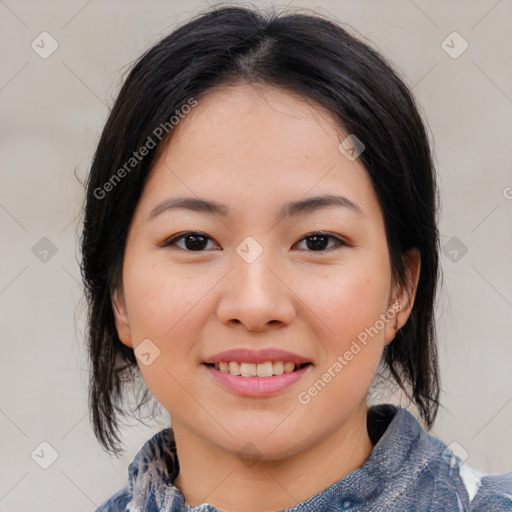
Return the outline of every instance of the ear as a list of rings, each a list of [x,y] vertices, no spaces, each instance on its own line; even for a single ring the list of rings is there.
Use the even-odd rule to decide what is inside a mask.
[[[118,334],[119,337],[122,343],[131,348],[133,348],[133,344],[129,322],[125,303],[123,294],[117,290],[115,290],[112,299],[112,305],[115,318],[115,322]]]
[[[420,251],[416,248],[411,248],[403,254],[405,280],[405,284],[395,282],[389,306],[390,317],[391,311],[395,311],[394,319],[389,322],[386,334],[386,344],[393,340],[400,328],[407,322],[413,307],[420,275],[421,263]]]

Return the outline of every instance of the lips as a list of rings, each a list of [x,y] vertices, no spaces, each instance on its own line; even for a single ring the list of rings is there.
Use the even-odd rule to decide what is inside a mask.
[[[245,396],[265,396],[274,395],[295,383],[309,370],[313,363],[300,355],[274,348],[268,348],[257,351],[245,349],[235,349],[222,352],[206,359],[203,364],[215,381],[235,394]]]
[[[268,348],[256,351],[248,349],[233,349],[219,353],[206,359],[203,363],[208,365],[224,362],[228,362],[233,361],[241,363],[251,363],[256,364],[270,362],[274,363],[281,361],[285,363],[290,362],[298,366],[312,362],[307,359],[299,355],[290,352],[275,348]]]

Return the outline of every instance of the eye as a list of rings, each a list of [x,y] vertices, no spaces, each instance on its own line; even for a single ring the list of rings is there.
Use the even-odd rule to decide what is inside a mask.
[[[329,245],[328,240],[335,240],[335,246],[347,246],[348,244],[338,237],[329,233],[325,232],[315,232],[307,235],[301,239],[299,243],[306,241],[306,246],[310,251],[315,252],[320,252],[328,250],[334,247],[325,247]]]
[[[200,252],[204,250],[207,243],[211,238],[203,232],[191,231],[182,234],[171,238],[166,240],[158,245],[161,247],[175,246],[186,251],[193,252]],[[178,242],[183,240],[182,246],[178,246]]]
[[[196,231],[190,231],[170,238],[156,245],[163,247],[169,247],[174,246],[189,252],[201,252],[205,250],[209,241],[213,241],[209,236],[202,232]],[[347,246],[348,244],[338,237],[326,232],[315,232],[307,235],[300,240],[297,245],[305,241],[308,252],[322,252],[333,248],[337,246]],[[334,246],[328,247],[330,239],[335,242]]]

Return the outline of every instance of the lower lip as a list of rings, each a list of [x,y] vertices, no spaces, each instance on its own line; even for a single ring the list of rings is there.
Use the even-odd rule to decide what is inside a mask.
[[[296,371],[270,377],[249,377],[237,376],[217,370],[213,367],[204,365],[214,379],[229,390],[239,395],[255,397],[271,396],[291,386],[304,376],[311,366],[310,364]]]

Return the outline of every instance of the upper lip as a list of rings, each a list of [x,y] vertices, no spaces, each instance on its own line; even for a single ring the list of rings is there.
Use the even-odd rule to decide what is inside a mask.
[[[287,362],[292,362],[298,365],[310,362],[308,359],[296,354],[276,348],[266,348],[261,350],[245,349],[233,349],[221,352],[206,359],[203,363],[210,364],[234,361],[238,362],[253,363],[276,362],[280,361]]]

